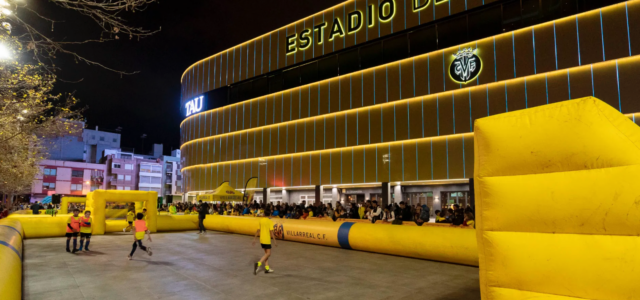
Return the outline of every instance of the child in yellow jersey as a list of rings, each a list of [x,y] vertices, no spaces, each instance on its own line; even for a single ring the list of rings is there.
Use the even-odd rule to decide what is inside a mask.
[[[169,213],[173,215],[177,214],[177,210],[176,206],[172,203],[169,208]]]
[[[148,209],[144,208],[142,214],[143,212],[143,217],[144,215],[143,220],[145,220],[146,222],[147,218],[147,210]]]
[[[89,248],[90,240],[92,233],[92,218],[90,217],[91,213],[90,211],[85,211],[84,217],[80,217],[80,238],[81,236],[79,251],[83,251],[83,247],[84,247],[84,251],[90,251]],[[84,243],[86,237],[86,246]]]
[[[266,274],[275,272],[269,266],[268,260],[271,255],[271,239],[276,246],[272,220],[270,220],[271,214],[270,210],[267,207],[264,211],[266,217],[260,219],[259,224],[259,228],[256,232],[252,245],[255,245],[255,238],[260,236],[260,241],[261,245],[264,250],[265,254],[260,260],[261,261],[255,263],[254,268],[254,274],[255,276],[264,262],[265,266],[265,272]]]
[[[66,232],[65,236],[67,237],[66,246],[66,251],[68,252],[77,253],[77,237],[80,230],[80,223],[79,210],[74,207],[72,216],[68,218]],[[72,252],[69,248],[70,240],[73,236],[73,249]]]
[[[128,222],[128,226],[122,230],[124,231],[122,232],[126,232],[131,231],[133,222],[134,220],[135,215],[134,211],[129,211],[126,216],[126,221]]]
[[[463,224],[463,226],[468,226],[474,228],[475,228],[475,218],[472,212],[466,212]]]
[[[128,259],[131,260],[133,255],[136,250],[138,246],[150,256],[152,255],[151,247],[145,247],[142,243],[142,239],[144,239],[145,234],[148,235],[148,241],[151,242],[151,235],[146,225],[146,221],[142,219],[145,217],[142,213],[138,213],[136,216],[137,219],[133,227],[134,237],[134,241],[131,252],[128,256]]]

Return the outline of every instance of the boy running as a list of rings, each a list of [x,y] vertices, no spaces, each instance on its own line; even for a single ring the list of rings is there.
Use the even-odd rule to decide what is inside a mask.
[[[84,247],[84,251],[90,251],[89,248],[90,240],[92,233],[92,228],[91,226],[92,222],[92,218],[90,217],[91,213],[90,211],[85,211],[84,217],[80,217],[80,238],[81,236],[79,251],[83,251],[83,245]],[[84,243],[86,237],[86,246]]]
[[[144,216],[142,213],[138,213],[136,216],[137,219],[133,227],[134,237],[134,241],[131,252],[128,256],[128,259],[131,260],[133,255],[139,245],[142,250],[147,252],[150,257],[152,254],[151,247],[146,247],[142,244],[142,240],[147,233],[148,237],[148,241],[152,242],[150,233],[147,228],[145,219],[143,221]]]
[[[270,221],[271,213],[268,208],[264,210],[265,217],[260,219],[259,224],[260,228],[256,232],[252,245],[253,247],[255,244],[255,239],[259,234],[261,245],[265,253],[259,262],[255,263],[254,268],[254,274],[255,276],[264,262],[265,265],[265,272],[266,274],[275,272],[269,266],[268,260],[271,255],[271,240],[272,238],[275,246],[275,238],[273,228],[273,224],[271,220]]]
[[[126,232],[131,231],[131,230],[135,215],[134,211],[130,210],[127,214],[126,217],[127,223],[128,221],[128,226],[122,230],[124,231],[122,232]]]
[[[78,208],[73,208],[73,216],[70,216],[67,221],[67,225],[66,232],[65,236],[67,237],[66,246],[66,252],[77,253],[76,245],[77,247],[77,238],[80,228],[80,217],[78,216],[79,212]],[[71,251],[69,247],[70,240],[73,236],[73,250]]]

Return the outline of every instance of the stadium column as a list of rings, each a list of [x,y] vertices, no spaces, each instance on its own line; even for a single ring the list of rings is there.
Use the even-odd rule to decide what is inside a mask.
[[[263,198],[262,198],[263,200],[261,204],[267,204],[269,199],[267,198],[269,198],[270,190],[269,188],[263,188]]]
[[[390,186],[389,182],[383,182],[382,185],[382,203],[380,203],[381,208],[382,207],[386,207],[389,203],[390,195]]]
[[[322,203],[322,193],[323,191],[321,186],[320,185],[316,185],[315,188],[315,203],[313,204],[317,205]]]
[[[393,203],[398,203],[404,200],[402,197],[402,188],[401,184],[397,184],[393,189]]]

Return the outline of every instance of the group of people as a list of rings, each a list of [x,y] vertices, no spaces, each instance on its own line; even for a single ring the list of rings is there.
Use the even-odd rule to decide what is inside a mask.
[[[436,215],[436,223],[450,223],[457,226],[466,226],[475,227],[475,220],[474,211],[472,207],[468,206],[464,208],[457,204],[453,204],[451,208],[446,208],[441,211],[437,210],[435,211]]]
[[[75,206],[72,210],[72,215],[67,219],[66,228],[66,251],[74,254],[79,251],[90,252],[89,245],[93,230],[93,220],[91,216],[91,211],[85,210],[83,216],[79,216],[80,209]],[[141,212],[136,213],[134,209],[128,211],[126,218],[128,225],[123,231],[131,231],[133,234],[133,243],[131,252],[127,257],[130,261],[138,246],[150,256],[152,255],[151,247],[146,247],[141,243],[146,235],[151,243],[151,235],[146,225],[146,208]],[[80,248],[77,247],[77,239],[80,235]],[[70,248],[70,243],[73,239],[73,249]]]
[[[270,217],[290,219],[306,219],[312,217],[326,217],[335,221],[350,219],[365,219],[375,223],[379,221],[397,225],[401,225],[405,222],[414,222],[418,227],[431,221],[431,209],[425,204],[408,205],[403,201],[398,203],[390,204],[385,207],[380,206],[376,200],[369,200],[360,204],[350,203],[344,205],[339,202],[334,207],[331,203],[321,204],[317,203],[307,204],[305,200],[297,204],[281,203],[275,204],[260,204],[256,202],[245,204],[219,203],[215,204],[201,202],[197,204],[189,203],[181,203],[166,205],[159,210],[175,214],[179,213],[204,216],[208,214],[213,215],[246,216],[262,217],[266,215],[264,211],[268,210]],[[435,211],[436,223],[450,223],[457,226],[471,226],[475,224],[474,212],[470,205],[462,209],[457,203],[448,208]]]

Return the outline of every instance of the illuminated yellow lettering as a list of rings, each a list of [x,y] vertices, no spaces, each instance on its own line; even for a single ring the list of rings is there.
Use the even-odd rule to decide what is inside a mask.
[[[413,3],[413,10],[415,11],[419,11],[424,9],[430,4],[431,0],[427,0],[422,4],[419,3],[424,0],[414,0]]]
[[[332,29],[330,33],[329,41],[331,41],[333,40],[335,36],[341,36],[341,38],[345,34],[343,26],[339,18],[335,18],[332,27]]]
[[[317,33],[317,42],[318,44],[322,44],[323,42],[324,29],[327,25],[327,23],[325,22],[314,26],[314,31],[318,32]]]
[[[312,37],[310,36],[311,32],[311,29],[306,29],[302,31],[300,35],[300,45],[299,49],[302,50],[309,48],[312,43]]]
[[[287,36],[286,39],[286,54],[289,55],[294,53],[297,51],[296,44],[296,40],[297,34],[292,34],[294,35]]]
[[[358,11],[354,11],[348,14],[348,20],[347,31],[349,34],[357,32],[362,26],[362,19],[363,15],[362,12]]]
[[[384,0],[380,3],[378,15],[381,22],[387,22],[391,20],[394,17],[396,9],[396,5],[394,0]]]
[[[375,8],[375,4],[373,4],[368,6],[368,27],[370,27],[374,26],[374,20]]]

